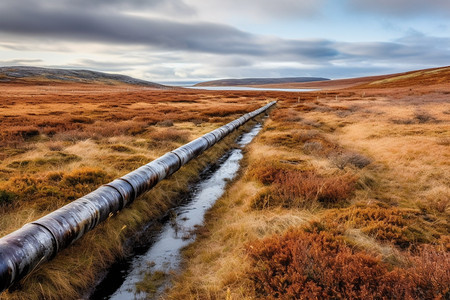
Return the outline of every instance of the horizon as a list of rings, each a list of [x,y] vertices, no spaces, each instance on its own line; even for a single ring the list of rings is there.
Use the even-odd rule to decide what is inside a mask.
[[[319,77],[335,79],[380,75],[446,66],[450,60],[450,1],[436,0],[424,2],[416,0],[380,1],[373,3],[369,1],[344,0],[340,1],[322,0],[313,2],[307,1],[282,0],[275,3],[266,0],[238,2],[233,0],[224,3],[214,0],[203,3],[198,0],[117,1],[67,1],[44,0],[33,4],[31,0],[16,1],[6,0],[0,4],[0,66],[28,66],[69,69],[82,69],[126,75],[153,82],[197,82],[228,78]]]

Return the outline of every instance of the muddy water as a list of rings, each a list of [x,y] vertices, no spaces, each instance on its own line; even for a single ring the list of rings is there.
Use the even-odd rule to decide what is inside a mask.
[[[185,204],[174,209],[160,230],[150,240],[144,249],[138,249],[133,257],[114,266],[103,282],[98,287],[90,299],[111,299],[118,300],[158,298],[170,284],[170,275],[180,270],[181,256],[181,249],[194,241],[195,237],[194,231],[196,227],[202,224],[207,210],[213,206],[217,199],[223,195],[226,183],[234,178],[240,166],[240,162],[243,157],[242,148],[253,140],[262,128],[262,124],[257,124],[248,132],[240,136],[237,141],[239,148],[232,149],[222,157],[218,168],[210,169],[200,182],[193,187],[193,191]],[[151,295],[137,292],[136,284],[144,278],[145,274],[154,274],[153,278],[159,277],[158,284],[154,286],[155,292]]]

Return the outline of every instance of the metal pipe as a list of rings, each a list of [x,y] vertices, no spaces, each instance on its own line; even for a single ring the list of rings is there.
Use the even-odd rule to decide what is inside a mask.
[[[119,211],[139,196],[153,187],[160,181],[175,172],[182,166],[212,146],[234,130],[255,116],[265,111],[277,102],[274,101],[194,140],[113,181],[33,222],[29,223],[0,239],[0,292],[17,282],[43,262],[50,260],[60,251],[80,238],[98,224]]]

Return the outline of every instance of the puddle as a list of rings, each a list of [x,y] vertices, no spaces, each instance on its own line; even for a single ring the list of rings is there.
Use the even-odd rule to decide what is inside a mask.
[[[195,239],[194,229],[203,224],[204,215],[224,193],[227,182],[233,179],[240,167],[240,162],[243,157],[242,148],[253,140],[262,128],[262,124],[257,124],[248,132],[241,135],[236,142],[240,148],[231,149],[219,160],[220,166],[209,170],[199,183],[194,186],[189,198],[184,204],[172,210],[162,228],[150,237],[148,245],[139,247],[134,251],[135,255],[129,259],[115,264],[104,279],[97,287],[95,292],[91,295],[91,299],[110,299],[117,300],[140,299],[157,299],[170,285],[170,275],[176,273],[180,270],[181,256],[181,249],[192,243]],[[136,289],[136,284],[142,280],[146,274],[157,281],[157,285],[151,287],[153,294],[140,293]]]

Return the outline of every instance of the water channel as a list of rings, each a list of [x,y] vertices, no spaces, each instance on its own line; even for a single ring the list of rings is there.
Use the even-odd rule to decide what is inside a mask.
[[[91,299],[108,299],[112,300],[145,299],[157,299],[170,285],[170,275],[180,271],[181,258],[181,249],[193,242],[196,237],[194,232],[197,226],[202,226],[205,214],[223,194],[227,183],[235,177],[240,166],[240,162],[243,157],[242,148],[251,142],[263,127],[259,122],[248,132],[241,135],[236,142],[239,147],[230,150],[219,160],[218,166],[205,170],[201,180],[193,188],[188,198],[182,205],[172,210],[159,230],[150,230],[147,244],[140,244],[134,252],[133,256],[115,264],[91,296]],[[162,280],[158,285],[157,290],[151,295],[137,291],[136,284],[142,280],[145,274],[161,274]]]

